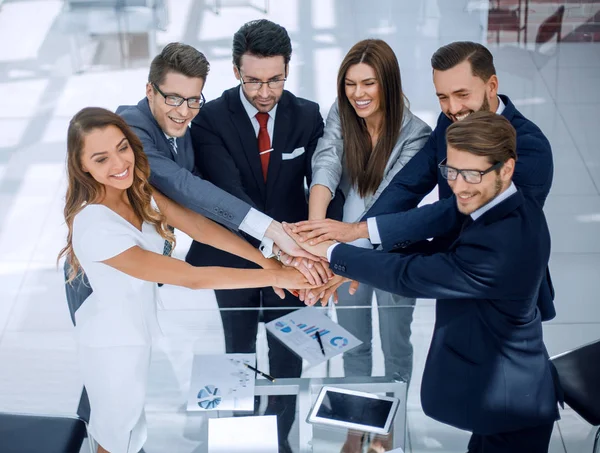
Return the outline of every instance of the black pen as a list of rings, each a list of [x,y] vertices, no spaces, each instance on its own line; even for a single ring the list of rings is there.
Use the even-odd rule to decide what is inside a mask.
[[[324,349],[324,348],[319,331],[316,331],[315,334],[317,340],[319,344],[321,351],[323,355],[326,355]]]
[[[275,378],[267,374],[248,364],[244,362],[244,365],[248,368],[254,371],[267,379],[272,382],[275,382]]]

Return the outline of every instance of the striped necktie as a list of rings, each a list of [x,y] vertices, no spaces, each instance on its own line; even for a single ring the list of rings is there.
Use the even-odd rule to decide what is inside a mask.
[[[168,137],[168,140],[175,154],[177,154],[177,146],[176,139],[173,137]]]
[[[171,256],[172,248],[172,244],[168,241],[166,239],[164,244],[163,251],[163,255],[167,256]],[[176,139],[173,137],[168,137],[168,140],[175,154],[177,154],[177,148]],[[174,228],[168,226],[171,232],[174,232]]]

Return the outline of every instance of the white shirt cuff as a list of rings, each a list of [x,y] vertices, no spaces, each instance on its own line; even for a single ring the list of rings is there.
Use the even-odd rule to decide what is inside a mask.
[[[274,257],[273,249],[274,241],[267,237],[264,237],[259,246],[259,249],[263,256],[268,259]]]
[[[376,220],[376,217],[372,217],[367,219],[367,223],[369,235],[369,239],[370,241],[373,245],[377,245],[381,244],[381,240]]]
[[[263,241],[266,232],[273,219],[261,212],[253,208],[252,207],[241,223],[239,229],[258,240]]]
[[[336,244],[332,244],[327,250],[327,258],[328,262],[331,262],[331,258],[334,248],[340,244],[338,243],[334,243]]]

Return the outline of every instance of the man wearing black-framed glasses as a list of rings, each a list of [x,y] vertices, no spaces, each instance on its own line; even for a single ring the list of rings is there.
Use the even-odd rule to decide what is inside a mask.
[[[308,218],[308,205],[305,190],[305,181],[309,186],[312,176],[311,160],[319,138],[323,133],[323,121],[316,103],[298,97],[284,89],[288,73],[292,50],[290,37],[284,27],[267,20],[256,20],[243,25],[233,36],[233,73],[239,83],[205,106],[191,124],[191,135],[199,170],[211,182],[259,210],[267,213],[278,221],[295,222]],[[260,312],[266,323],[304,305],[298,297],[287,293],[285,300],[277,299],[270,287],[253,290],[215,290],[224,329],[227,353],[251,353],[256,351],[256,341]],[[277,378],[300,377],[303,361],[267,332],[270,374]],[[281,453],[291,453],[287,438],[295,417],[295,396],[269,396],[266,414],[277,414],[279,449]],[[216,262],[232,267],[250,267],[251,263],[194,241],[185,260],[194,266],[206,266]],[[326,282],[331,274],[319,261],[309,271]],[[341,218],[343,199],[341,194],[332,204],[332,211]]]
[[[559,381],[543,341],[542,317],[537,305],[538,289],[545,276],[551,245],[549,229],[539,202],[528,192],[519,188],[513,181],[517,160],[515,130],[506,118],[490,112],[479,111],[450,126],[447,131],[447,163],[439,165],[455,198],[454,204],[465,217],[450,247],[438,241],[417,244],[398,253],[389,253],[328,241],[315,246],[305,246],[311,253],[328,259],[335,274],[408,297],[437,299],[434,329],[421,384],[421,402],[424,413],[438,421],[473,433],[468,445],[468,453],[547,453],[554,424],[559,417],[557,404],[563,400]]]
[[[228,227],[243,232],[261,243],[261,249],[266,256],[270,255],[275,244],[282,250],[290,249],[295,256],[310,258],[283,231],[280,224],[242,200],[234,197],[199,176],[191,141],[189,125],[205,104],[203,90],[209,70],[209,64],[204,55],[192,46],[180,43],[170,43],[152,61],[146,86],[146,97],[134,106],[121,106],[117,110],[141,139],[151,167],[150,183],[178,203]]]

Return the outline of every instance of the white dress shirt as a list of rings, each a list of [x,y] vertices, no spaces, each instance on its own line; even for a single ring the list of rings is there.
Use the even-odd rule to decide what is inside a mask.
[[[242,86],[240,84],[239,92],[241,101],[243,106],[250,119],[254,129],[256,137],[258,138],[259,128],[260,130],[260,125],[255,115],[260,112],[251,104],[245,96],[242,90]],[[277,107],[276,103],[272,110],[269,113],[268,111],[269,117],[267,124],[267,128],[270,139],[271,145],[274,132],[274,124],[276,115]]]
[[[268,258],[273,256],[272,250],[273,246],[273,241],[265,236],[266,231],[273,219],[265,214],[253,208],[251,208],[247,215],[243,220],[239,229],[245,232],[255,238],[261,240],[261,244],[259,248],[263,255]],[[255,116],[258,111],[246,98],[242,90],[241,84],[239,90],[241,103],[249,117],[254,129],[257,139],[260,127],[258,120]],[[269,118],[267,124],[268,133],[272,143],[272,141],[277,104],[273,108],[269,113]]]

